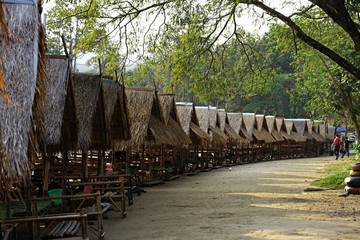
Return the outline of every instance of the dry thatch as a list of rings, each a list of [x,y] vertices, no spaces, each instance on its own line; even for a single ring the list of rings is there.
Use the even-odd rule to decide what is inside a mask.
[[[2,174],[4,178],[18,178],[27,179],[30,175],[28,156],[29,144],[29,135],[32,125],[31,118],[35,117],[32,108],[36,90],[37,82],[38,46],[39,37],[38,32],[39,23],[38,18],[38,10],[37,5],[13,4],[7,3],[9,15],[5,14],[5,19],[8,32],[9,33],[7,41],[5,42],[3,33],[1,33],[0,40],[0,47],[3,54],[0,68],[5,84],[5,89],[12,103],[6,103],[2,97],[0,103],[2,109],[0,115],[2,141],[6,158],[2,158],[1,165]],[[3,96],[6,92],[0,92]]]
[[[292,119],[293,122],[296,129],[296,132],[299,134],[303,136],[306,128],[306,119]]]
[[[306,121],[306,126],[307,124],[306,128],[307,130],[311,135],[313,132],[313,128],[314,124],[312,120],[308,119]]]
[[[174,109],[173,110],[174,95],[172,94],[168,94],[160,93],[162,94],[157,94],[159,102],[162,121],[167,125],[170,117],[170,111],[171,113]]]
[[[195,110],[197,121],[198,119],[199,127],[206,133],[208,133],[209,123],[209,110],[208,106],[195,106]]]
[[[224,130],[227,135],[229,138],[229,142],[234,143],[239,143],[244,142],[241,140],[243,140],[227,122],[225,125],[225,126]]]
[[[48,84],[46,89],[45,108],[45,145],[59,145],[62,137],[61,132],[63,121],[64,111],[69,81],[70,61],[67,57],[50,57],[47,67],[48,80]]]
[[[314,136],[309,132],[308,125],[308,121],[310,120],[304,119],[293,119],[294,125],[296,129],[296,131],[299,135],[303,136],[308,140],[310,141],[315,140]]]
[[[240,113],[227,113],[227,119],[230,126],[238,135],[239,133],[241,128],[242,118],[242,114]]]
[[[291,135],[289,134],[288,134],[286,125],[284,119],[285,118],[280,117],[276,117],[275,120],[275,126],[274,124],[275,130],[276,132],[280,133],[283,138],[288,141],[295,141]]]
[[[215,107],[209,106],[208,111],[209,127],[213,127],[214,129],[217,125],[217,108]]]
[[[285,124],[287,129],[287,134],[291,135],[292,139],[297,142],[306,142],[306,137],[303,137],[305,136],[299,134],[296,130],[293,119],[284,119]]]
[[[211,138],[211,144],[212,148],[222,148],[226,146],[229,140],[228,136],[222,131],[221,131],[219,127],[214,127],[210,126],[209,129],[210,134]]]
[[[209,135],[203,131],[200,127],[195,124],[196,123],[191,122],[190,125],[190,137],[193,144],[195,144],[199,145],[203,147],[207,147],[210,144],[211,140],[210,135]]]
[[[242,115],[244,124],[245,124],[246,131],[248,132],[250,136],[252,135],[255,123],[255,113],[243,113]]]
[[[272,137],[278,142],[286,141],[285,140],[285,138],[281,135],[279,131],[277,131],[276,124],[275,116],[265,116],[265,119],[266,123],[269,133],[271,133]]]
[[[153,136],[148,138],[147,139],[147,145],[149,139],[151,144],[152,145],[169,145],[175,147],[181,148],[191,143],[189,136],[187,136],[175,119],[179,119],[178,118],[176,111],[174,96],[173,94],[156,94],[156,97],[152,111],[152,115],[150,119],[149,128]],[[156,141],[151,141],[153,138]]]
[[[189,136],[190,134],[190,125],[192,117],[193,111],[193,104],[191,103],[183,103],[177,102],[176,104],[176,108],[180,124],[185,133]]]
[[[225,126],[227,114],[225,110],[226,109],[218,109],[218,113],[217,111],[218,117],[217,116],[218,120],[218,125],[220,129],[220,130],[224,132],[225,128]]]
[[[114,142],[114,148],[119,151],[124,150],[128,148],[134,147],[138,147],[144,144],[147,133],[149,123],[155,95],[154,89],[147,89],[125,88],[125,100],[128,116],[128,120],[129,122],[131,139],[126,141],[122,140]]]
[[[154,146],[158,145],[162,145],[179,146],[179,144],[176,140],[172,135],[170,130],[169,127],[164,124],[161,120],[154,116],[150,117],[149,125],[148,127],[152,134],[152,136],[148,136],[146,140],[146,145]]]
[[[111,143],[113,139],[121,139],[125,140],[130,138],[130,136],[127,116],[125,103],[123,93],[124,95],[123,89],[118,82],[108,80],[103,81],[104,97],[106,123],[108,130]]]
[[[171,132],[172,137],[178,142],[177,146],[183,147],[184,146],[190,145],[192,143],[190,138],[183,130],[179,123],[174,120],[173,118],[169,118],[168,125],[169,128]]]
[[[83,74],[75,73],[77,74],[73,74],[73,79],[74,95],[77,114],[79,121],[79,130],[77,147],[81,149],[87,149],[90,145],[95,143],[95,140],[100,141],[105,145],[107,139],[103,132],[100,133],[99,139],[94,139],[95,129],[93,128],[105,130],[106,129],[104,109],[103,101],[102,96],[102,82],[101,77],[97,75]],[[99,122],[95,122],[95,118],[99,118]]]
[[[258,114],[254,117],[256,117],[256,128],[259,132],[261,136],[262,140],[266,141],[264,142],[267,143],[271,143],[276,142],[276,141],[268,130],[268,126],[266,125],[265,116],[266,115],[262,115]]]

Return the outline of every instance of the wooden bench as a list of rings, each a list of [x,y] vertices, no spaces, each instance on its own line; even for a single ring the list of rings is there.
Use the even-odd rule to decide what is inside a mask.
[[[65,195],[61,196],[41,197],[32,198],[32,207],[33,217],[37,217],[37,203],[41,201],[53,200],[57,199],[61,199],[64,201],[70,201],[72,207],[74,203],[78,203],[72,208],[72,213],[66,213],[56,214],[60,216],[63,215],[68,215],[74,213],[80,213],[85,211],[87,217],[95,217],[97,220],[97,226],[90,226],[86,225],[86,227],[94,233],[99,239],[103,239],[105,233],[103,229],[103,221],[102,216],[103,214],[101,206],[101,198],[100,193],[93,193],[89,194]],[[95,203],[95,211],[88,211],[85,202],[90,201]],[[49,232],[48,229],[45,229],[38,239],[42,238]],[[59,218],[60,221],[63,218]],[[51,224],[48,226],[51,227]],[[58,221],[58,219],[55,220]]]
[[[9,225],[13,225],[23,223],[31,223],[40,222],[58,221],[67,220],[78,220],[81,224],[81,229],[82,235],[81,239],[85,240],[89,239],[88,233],[87,230],[88,223],[87,222],[87,214],[84,210],[78,213],[70,213],[56,214],[41,216],[29,216],[13,218],[3,219],[2,222],[1,226],[2,230],[6,230],[7,229]],[[35,229],[33,229],[33,239],[41,239],[43,235],[37,236]],[[2,238],[5,239],[7,238]]]
[[[74,191],[78,187],[87,187],[91,186],[92,191],[96,191],[99,192],[100,196],[101,199],[110,202],[116,209],[120,211],[123,217],[125,217],[127,213],[126,214],[125,199],[125,191],[124,180],[123,178],[116,181],[105,181],[83,182],[76,182],[68,183],[72,191]],[[117,194],[111,194],[107,193],[111,190],[115,190]],[[116,202],[116,201],[120,201],[120,207]]]

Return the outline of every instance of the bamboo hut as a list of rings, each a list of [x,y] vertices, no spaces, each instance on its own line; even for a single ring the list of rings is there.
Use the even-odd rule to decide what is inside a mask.
[[[330,147],[332,143],[333,139],[333,138],[330,140],[328,139],[327,128],[328,130],[327,126],[327,122],[325,121],[320,121],[318,122],[318,126],[319,130],[318,131],[320,135],[324,138],[324,151],[330,151]]]
[[[303,136],[298,133],[296,127],[295,127],[293,119],[284,119],[285,125],[286,125],[287,133],[292,137],[295,142],[291,147],[293,148],[293,156],[296,157],[300,157],[304,156],[305,152],[305,145],[307,140],[306,137]]]
[[[313,147],[315,144],[315,140],[313,136],[307,131],[307,119],[292,119],[294,125],[298,134],[301,136],[305,137],[306,139],[304,152],[305,156],[313,156]]]
[[[200,128],[198,118],[195,109],[194,105],[192,103],[176,102],[176,107],[180,123],[186,134],[187,133],[190,138],[192,143],[189,147],[189,149],[187,153],[182,152],[180,157],[183,167],[182,171],[187,174],[191,175],[196,174],[198,170],[201,170],[202,165],[203,167],[202,153],[210,144],[210,136]]]
[[[297,144],[295,138],[294,140],[293,136],[288,133],[287,127],[283,117],[276,117],[275,120],[276,124],[275,125],[277,131],[285,140],[281,145],[281,158],[290,158],[296,155],[297,148]]]
[[[308,128],[310,133],[314,138],[316,141],[318,145],[317,154],[318,156],[324,153],[325,149],[325,144],[326,140],[319,132],[319,125],[317,122],[309,120],[307,123],[308,124]]]
[[[256,120],[255,113],[242,113],[242,116],[244,124],[246,131],[252,138],[251,144],[250,147],[251,155],[253,155],[249,158],[253,160],[251,161],[257,161],[261,159],[261,156],[260,151],[265,142],[265,138],[264,140],[259,133],[255,128]]]
[[[130,139],[129,125],[128,120],[124,98],[124,88],[117,82],[110,80],[103,80],[104,98],[106,125],[108,129],[109,145],[110,149],[113,149],[114,139],[126,140]]]
[[[164,94],[156,93],[155,95],[149,126],[149,130],[147,135],[146,142],[149,146],[147,150],[149,157],[149,181],[153,182],[158,180],[169,179],[169,176],[174,168],[177,168],[176,161],[177,149],[182,148],[191,143],[189,138],[182,130],[181,126],[177,124],[176,120],[173,118],[176,118],[174,102],[174,94]]]
[[[47,67],[48,83],[46,89],[45,104],[44,125],[45,132],[43,145],[42,158],[42,162],[38,162],[35,166],[37,170],[42,170],[42,172],[35,171],[34,178],[43,176],[43,192],[47,194],[49,175],[49,170],[53,171],[57,171],[57,165],[61,170],[64,166],[59,162],[55,163],[53,160],[61,153],[62,156],[68,156],[68,150],[76,150],[78,128],[73,89],[72,80],[70,74],[70,61],[69,57],[58,55],[49,56]]]
[[[209,106],[208,110],[209,114],[209,134],[211,138],[211,148],[208,148],[208,163],[209,167],[216,168],[218,168],[222,166],[225,161],[224,154],[226,151],[228,140],[228,138],[224,131],[221,131],[220,126],[220,119],[218,119],[218,111],[216,107]]]
[[[282,145],[285,141],[285,139],[277,129],[276,121],[276,117],[275,116],[267,115],[265,118],[266,123],[269,132],[276,141],[276,142],[273,146],[271,157],[271,159],[281,159],[282,147]]]
[[[146,138],[148,133],[150,120],[155,96],[155,90],[151,88],[125,88],[124,93],[124,97],[129,126],[130,139],[114,139],[114,149],[115,153],[114,160],[117,169],[131,174],[137,174],[141,172],[141,177],[140,181],[144,182],[146,177],[144,174],[148,167],[149,160],[145,153],[146,145]]]
[[[77,114],[79,121],[78,125],[79,129],[77,145],[77,149],[81,150],[81,159],[76,152],[71,158],[72,162],[82,162],[82,176],[86,179],[89,175],[89,170],[93,173],[100,174],[104,173],[105,165],[104,167],[105,151],[109,144],[109,138],[106,129],[107,129],[105,117],[105,109],[102,82],[102,77],[98,75],[94,75],[81,73],[75,73],[71,76],[73,77],[74,95]],[[64,170],[67,171],[66,167]]]
[[[0,189],[0,200],[4,200],[6,191],[13,187],[12,185],[13,181],[23,182],[27,189],[30,184],[31,163],[36,157],[36,153],[39,139],[43,137],[43,129],[44,93],[47,79],[45,69],[45,44],[42,26],[41,26],[38,6],[32,1],[24,2],[7,1],[6,6],[3,10],[2,32],[0,30],[1,66],[0,77],[1,85],[4,84],[1,88],[1,93],[2,97],[0,100],[1,109],[0,113],[1,131],[1,139],[0,144],[2,147],[3,155],[0,166],[2,187]],[[37,126],[36,130],[33,126]]]
[[[256,114],[255,117],[255,122],[253,131],[253,135],[257,140],[260,144],[259,148],[260,148],[258,159],[259,160],[266,160],[271,159],[273,148],[272,143],[273,145],[276,141],[272,136],[268,130],[265,119],[265,115],[261,114]]]
[[[104,79],[102,83],[103,83],[104,96],[105,116],[109,145],[107,149],[111,150],[108,154],[105,159],[107,165],[112,166],[109,168],[112,172],[115,168],[117,173],[126,173],[127,169],[126,160],[124,154],[115,151],[115,141],[128,140],[131,138],[130,133],[128,118],[125,101],[125,96],[124,87],[119,84],[119,83],[109,79]]]
[[[227,113],[227,123],[225,127],[226,131],[229,135],[230,139],[232,139],[232,143],[236,143],[236,145],[232,144],[233,150],[235,147],[235,154],[237,161],[238,165],[239,164],[251,161],[250,160],[250,142],[253,140],[250,134],[249,135],[245,128],[245,124],[243,120],[242,113]],[[232,129],[235,133],[235,135],[233,134],[232,133]]]
[[[204,171],[211,169],[212,165],[209,165],[210,159],[212,159],[213,155],[212,151],[208,151],[212,149],[212,148],[211,144],[213,139],[212,140],[212,135],[209,134],[209,128],[210,124],[209,119],[210,115],[209,106],[195,106],[195,112],[198,123],[201,130],[207,135],[210,140],[208,145],[206,149],[202,149],[200,154],[197,155],[201,156],[201,161],[202,163],[201,170]]]
[[[76,114],[75,110],[72,82],[70,76],[70,59],[65,56],[59,56],[50,56],[47,67],[48,83],[46,90],[45,105],[45,136],[44,141],[48,148],[54,147],[56,152],[61,146],[61,142],[68,144],[70,148],[75,146],[77,134]],[[69,118],[69,119],[64,118],[67,113]],[[66,133],[66,136],[62,135]]]
[[[160,130],[160,121],[157,130],[152,130],[153,135],[163,132],[164,137],[166,135],[169,137],[162,140],[158,146],[160,153],[160,167],[164,168],[162,179],[165,180],[171,180],[178,177],[180,172],[183,167],[180,160],[181,151],[187,151],[188,147],[191,143],[190,137],[184,131],[180,124],[180,119],[177,112],[175,101],[175,97],[173,94],[157,93],[156,95],[158,100],[157,105],[158,103],[160,114],[157,114],[156,120],[161,118],[161,124],[163,125]],[[151,123],[149,127],[151,128]]]

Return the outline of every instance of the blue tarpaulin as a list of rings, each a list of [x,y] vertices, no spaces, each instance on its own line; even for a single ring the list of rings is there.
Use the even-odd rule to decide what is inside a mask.
[[[10,3],[15,4],[27,4],[34,5],[35,3],[35,1],[33,0],[1,0],[0,2]]]
[[[337,127],[336,129],[336,133],[347,132],[347,129],[343,127]]]

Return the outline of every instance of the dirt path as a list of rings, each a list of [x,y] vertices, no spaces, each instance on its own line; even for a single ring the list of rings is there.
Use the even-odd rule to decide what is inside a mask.
[[[330,162],[335,160],[331,157],[285,160],[278,161],[263,162],[232,167],[231,171],[227,168],[222,168],[190,177],[184,177],[165,184],[144,189],[148,192],[134,198],[134,205],[128,208],[128,216],[122,220],[119,214],[113,211],[108,213],[108,219],[104,220],[106,239],[132,239],[180,240],[187,239],[221,240],[226,239],[268,239],[287,240],[310,239],[314,240],[331,239],[358,239],[360,232],[359,226],[360,216],[360,196],[352,195],[346,198],[337,196],[344,192],[340,190],[333,190],[310,192],[302,191],[310,186],[310,182],[320,178],[323,167]]]

